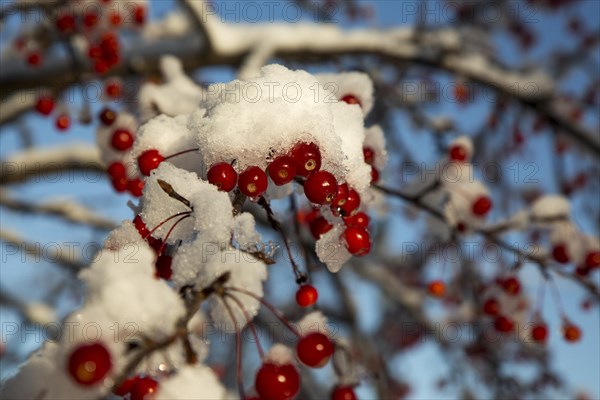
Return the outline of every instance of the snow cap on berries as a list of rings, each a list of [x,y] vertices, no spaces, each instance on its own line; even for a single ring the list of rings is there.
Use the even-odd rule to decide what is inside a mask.
[[[314,311],[307,314],[296,324],[298,330],[303,337],[311,333],[317,332],[325,335],[329,335],[328,322],[326,317],[319,311]]]
[[[211,368],[201,364],[183,366],[173,375],[165,379],[161,380],[159,387],[153,398],[157,400],[186,399],[223,399],[225,395],[225,389]]]
[[[270,349],[265,358],[265,363],[270,363],[276,365],[287,365],[295,363],[293,352],[290,348],[280,343],[275,343]]]
[[[555,220],[562,218],[566,219],[570,219],[571,208],[569,200],[563,196],[559,195],[545,195],[536,200],[531,206],[530,211],[532,222],[543,224],[546,219],[546,223],[551,223]]]
[[[369,113],[373,106],[374,100],[374,95],[373,82],[366,73],[358,72],[345,72],[341,73],[329,73],[317,74],[316,76],[321,84],[328,93],[323,95],[331,101],[328,96],[334,95],[340,102],[346,95],[351,95],[357,98],[360,102],[362,112],[365,116]]]

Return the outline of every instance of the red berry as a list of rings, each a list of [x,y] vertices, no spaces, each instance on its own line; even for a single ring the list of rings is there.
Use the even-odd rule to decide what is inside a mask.
[[[27,63],[32,66],[38,66],[40,65],[42,61],[42,57],[40,53],[38,52],[31,52],[27,57]]]
[[[576,342],[580,340],[582,335],[581,329],[575,325],[569,322],[566,322],[562,329],[563,336],[567,342]]]
[[[128,181],[126,176],[119,176],[121,177],[116,177],[112,178],[112,183],[113,187],[117,192],[122,193],[126,191],[128,186]]]
[[[356,104],[360,106],[361,106],[361,103],[357,97],[351,94],[347,94],[340,99],[348,104]]]
[[[304,307],[308,307],[316,303],[318,299],[318,291],[311,285],[306,284],[301,286],[296,293],[296,301],[299,306]]]
[[[133,221],[133,223],[136,229],[142,238],[146,239],[149,235],[149,231],[145,223],[140,215],[136,215]]]
[[[531,336],[533,340],[539,343],[545,343],[547,339],[548,335],[548,331],[547,326],[543,323],[538,323],[532,328],[531,332]]]
[[[449,151],[450,159],[453,161],[463,162],[466,161],[467,157],[467,152],[465,148],[463,146],[459,145],[452,145]]]
[[[109,65],[105,62],[101,60],[99,60],[95,62],[94,67],[95,72],[96,72],[99,74],[104,74],[109,69]]]
[[[326,171],[318,171],[310,176],[304,183],[304,192],[309,201],[318,204],[328,204],[332,202],[338,193],[338,186],[337,181],[333,174]]]
[[[497,316],[494,322],[494,325],[497,331],[500,332],[506,333],[512,331],[514,327],[514,322],[509,318],[505,316],[501,315]]]
[[[134,178],[134,179],[128,181],[127,186],[128,191],[134,196],[137,197],[141,197],[142,195],[145,182],[142,180],[138,178]]]
[[[367,214],[363,212],[359,212],[354,215],[349,217],[343,217],[344,221],[347,226],[354,226],[358,227],[367,228],[369,224],[370,219]]]
[[[133,389],[137,383],[140,378],[141,377],[137,376],[135,377],[129,378],[123,381],[113,392],[115,394],[119,396],[124,396],[130,393]]]
[[[112,80],[106,84],[104,89],[107,96],[112,99],[118,99],[122,94],[122,85],[120,81]]]
[[[71,121],[69,116],[65,114],[60,114],[57,118],[55,122],[55,125],[57,129],[62,131],[67,130],[70,126]]]
[[[88,54],[89,58],[94,59],[98,59],[102,57],[102,50],[100,46],[94,44],[90,44],[89,48],[88,49]]]
[[[125,151],[129,149],[133,146],[134,139],[132,134],[128,130],[124,129],[118,129],[114,131],[111,140],[111,144],[114,149],[120,151]]]
[[[59,31],[63,33],[65,33],[72,32],[75,28],[75,18],[73,15],[69,14],[63,14],[59,16],[58,16],[56,20],[56,26]]]
[[[318,332],[314,332],[302,337],[299,341],[296,348],[298,357],[302,363],[310,367],[317,368],[323,367],[328,362],[334,351],[334,346],[330,339],[324,334]]]
[[[156,391],[158,387],[158,382],[150,377],[146,377],[142,378],[139,378],[135,385],[133,387],[131,391],[131,395],[130,400],[149,400]]]
[[[331,205],[332,209],[334,208],[338,208],[342,206],[346,203],[349,191],[349,188],[347,184],[348,183],[338,184],[338,191],[336,197],[332,200]]]
[[[360,204],[360,195],[353,189],[349,189],[347,198],[344,204],[340,206],[343,216],[351,216],[357,211]]]
[[[98,21],[98,15],[97,13],[92,11],[85,14],[83,20],[84,25],[88,28],[90,28],[96,25]]]
[[[117,26],[121,25],[122,21],[122,18],[119,12],[117,11],[112,11],[110,15],[110,24],[113,26]]]
[[[168,255],[163,254],[158,257],[155,266],[156,268],[155,275],[160,278],[165,280],[169,280],[172,275],[172,257]]]
[[[375,157],[375,151],[370,147],[364,147],[363,150],[364,161],[368,164],[371,165],[373,164]]]
[[[112,162],[107,169],[107,173],[113,178],[122,177],[126,175],[126,168],[124,164],[120,162]]]
[[[321,164],[321,156],[320,151],[317,145],[313,143],[308,144],[306,143],[298,143],[291,151],[291,156],[296,166],[296,174],[299,176],[306,177],[320,170]]]
[[[326,217],[321,216],[311,221],[309,226],[311,233],[315,239],[319,239],[321,235],[326,233],[332,229],[333,225],[327,221]]]
[[[377,183],[379,180],[379,172],[375,167],[371,167],[371,184]]]
[[[596,268],[600,266],[600,251],[595,250],[597,251],[591,251],[587,253],[585,260],[585,264],[588,269],[591,269]]]
[[[43,96],[38,99],[35,107],[38,112],[43,115],[48,115],[53,111],[55,104],[55,103],[52,97],[47,96]]]
[[[112,365],[110,353],[102,343],[93,343],[91,344],[85,344],[78,347],[70,354],[68,361],[68,371],[72,378],[81,385],[89,386],[98,383],[104,379],[110,370]]]
[[[502,286],[503,288],[508,294],[513,295],[517,295],[520,291],[521,288],[520,283],[518,279],[514,277],[508,277],[502,282]]]
[[[288,183],[293,180],[296,175],[296,166],[294,161],[291,157],[283,155],[276,158],[272,161],[268,168],[268,172],[271,179],[275,184],[279,186]]]
[[[109,126],[113,124],[116,119],[116,113],[112,110],[108,108],[104,108],[100,113],[99,116],[100,120],[104,125]]]
[[[499,314],[500,308],[499,302],[495,299],[493,298],[489,298],[491,299],[486,300],[483,306],[483,312],[488,315],[495,316]]]
[[[259,397],[263,400],[286,400],[294,398],[300,387],[300,377],[295,367],[291,364],[277,365],[270,363],[264,363],[258,371],[255,380],[255,387]]]
[[[151,149],[143,152],[138,158],[138,165],[141,173],[146,176],[149,176],[152,170],[156,169],[163,160],[164,162],[164,158],[157,149]]]
[[[135,10],[134,11],[134,20],[136,24],[140,25],[144,24],[146,17],[146,8],[142,6],[136,6]]]
[[[445,293],[446,287],[444,282],[440,280],[435,280],[430,283],[428,287],[428,291],[433,297],[437,297],[439,298],[443,297]]]
[[[264,171],[259,168],[255,166],[249,167],[239,175],[239,180],[238,185],[241,192],[246,195],[250,197],[255,197],[259,196],[265,192],[267,188],[268,184],[267,176]]]
[[[347,249],[352,254],[356,256],[362,256],[368,254],[370,251],[371,245],[370,236],[368,232],[363,228],[357,227],[347,227],[343,235],[345,240]]]
[[[482,217],[486,215],[490,210],[492,207],[492,202],[490,198],[486,196],[479,196],[473,204],[472,209],[473,214],[478,215],[476,216]]]
[[[333,390],[331,394],[331,400],[357,400],[356,394],[355,393],[352,387],[348,386],[336,386]]]
[[[560,263],[565,264],[570,262],[570,258],[568,254],[567,249],[565,244],[558,244],[553,247],[553,249],[552,254],[555,261],[559,262]]]
[[[238,177],[237,173],[234,169],[229,163],[223,162],[218,162],[220,163],[213,164],[209,170],[207,176],[208,182],[216,186],[221,191],[230,192],[236,185]]]

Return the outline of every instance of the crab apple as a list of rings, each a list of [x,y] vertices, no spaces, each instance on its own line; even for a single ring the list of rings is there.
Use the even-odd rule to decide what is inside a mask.
[[[380,175],[378,170],[374,167],[371,167],[371,184],[377,183],[379,180]]]
[[[114,10],[113,10],[110,15],[109,20],[111,25],[117,27],[115,26],[120,26],[122,22],[122,18],[120,13],[118,11]]]
[[[498,301],[494,298],[490,298],[485,301],[483,305],[483,312],[488,315],[495,316],[499,314],[500,309],[500,305]]]
[[[509,277],[502,281],[502,287],[508,294],[512,295],[516,295],[520,293],[521,287],[520,283],[518,279],[514,277]]]
[[[296,166],[296,172],[297,176],[306,177],[320,170],[321,164],[321,156],[320,151],[317,145],[313,143],[299,143],[292,148],[290,156],[292,157]]]
[[[116,114],[112,109],[108,108],[103,108],[105,109],[102,109],[99,115],[100,120],[104,125],[109,126],[113,124],[116,119]]]
[[[306,365],[310,367],[317,368],[323,367],[328,362],[334,351],[334,346],[330,339],[325,335],[319,332],[314,332],[300,338],[297,344],[296,350],[299,360]]]
[[[172,275],[172,257],[168,255],[163,254],[158,257],[155,266],[156,269],[155,274],[156,277],[166,280],[170,279]]]
[[[562,333],[565,340],[569,342],[576,342],[580,340],[582,335],[581,329],[577,326],[573,324],[570,322],[565,322],[562,328]]]
[[[139,178],[135,178],[127,181],[127,189],[133,196],[137,197],[141,197],[142,195],[145,182]]]
[[[55,122],[55,125],[57,129],[63,131],[67,130],[70,126],[71,122],[70,117],[66,114],[62,114],[57,117],[57,118]]]
[[[509,318],[505,316],[501,315],[500,315],[498,316],[497,316],[494,322],[494,326],[497,331],[500,332],[506,333],[512,331],[514,327],[514,322]]]
[[[54,99],[52,97],[48,96],[42,96],[37,100],[35,108],[41,114],[46,116],[50,114],[53,110],[55,105]]]
[[[452,161],[462,162],[466,161],[467,157],[467,152],[463,145],[456,144],[452,146],[451,145],[449,152],[449,156]]]
[[[433,280],[428,286],[428,292],[429,292],[431,296],[439,298],[443,297],[445,293],[446,287],[444,282],[440,280]]]
[[[539,323],[535,325],[534,326],[531,331],[531,336],[533,340],[539,343],[545,343],[547,339],[548,335],[548,330],[547,326],[543,323]]]
[[[585,265],[588,269],[592,269],[600,267],[600,251],[596,250],[597,251],[591,251],[587,253],[585,260]]]
[[[121,193],[125,192],[127,190],[128,184],[128,180],[126,176],[120,176],[118,177],[113,177],[111,181],[112,185],[116,192]]]
[[[363,154],[365,163],[371,165],[374,163],[375,157],[375,151],[370,147],[364,147],[363,150]]]
[[[107,173],[113,178],[120,177],[122,177],[126,175],[126,168],[124,164],[120,162],[117,161],[110,164],[107,169]]]
[[[58,30],[62,33],[68,33],[74,31],[75,27],[75,17],[70,14],[66,13],[57,17],[56,21],[55,23]]]
[[[116,150],[121,151],[125,151],[129,149],[133,146],[134,138],[132,134],[128,130],[124,129],[118,129],[114,131],[111,140],[111,146]]]
[[[139,5],[137,5],[134,10],[134,20],[137,25],[141,25],[145,23],[146,17],[146,7]]]
[[[121,82],[117,80],[113,80],[111,81],[106,83],[104,89],[106,96],[114,100],[118,99],[122,94],[123,87]]]
[[[42,63],[42,57],[40,53],[36,51],[35,51],[27,55],[27,63],[31,66],[37,67],[38,66]]]
[[[347,227],[343,235],[345,240],[346,246],[349,252],[353,255],[357,256],[361,256],[365,255],[369,253],[371,248],[371,242],[369,233],[363,228],[357,227]]]
[[[307,307],[311,306],[317,302],[318,298],[318,291],[312,285],[306,284],[301,286],[296,293],[296,301],[299,306],[303,307]]]
[[[552,251],[552,255],[555,261],[559,262],[560,263],[565,264],[570,262],[570,258],[567,249],[566,245],[563,243],[561,243],[554,246]]]
[[[129,378],[123,381],[118,387],[114,389],[113,393],[116,395],[120,396],[124,396],[130,393],[133,389],[137,383],[140,378],[139,376],[134,376],[136,377]]]
[[[259,196],[264,193],[267,189],[268,183],[267,177],[264,171],[258,167],[254,166],[249,167],[241,173],[240,172],[238,183],[239,188],[242,193],[249,197],[255,197]]]
[[[355,96],[351,94],[347,94],[343,96],[342,96],[341,100],[346,103],[349,104],[353,105],[355,104],[361,106],[362,106],[360,100]]]
[[[352,226],[366,228],[368,227],[370,220],[369,216],[363,212],[358,212],[352,216],[346,217],[343,218],[346,225],[347,226]]]
[[[490,210],[492,207],[492,203],[491,199],[487,196],[483,195],[483,196],[478,197],[475,201],[472,206],[472,210],[473,214],[478,215],[476,216],[482,217],[486,215]]]
[[[332,208],[338,208],[342,206],[346,203],[349,191],[349,188],[347,183],[342,183],[344,184],[338,184],[338,191],[336,197],[332,200],[331,205]]]
[[[292,181],[296,174],[296,166],[294,160],[289,156],[284,155],[276,158],[272,161],[268,167],[268,172],[271,179],[275,184],[279,186],[283,185]]]
[[[255,388],[260,398],[264,400],[285,400],[292,399],[298,393],[300,386],[300,377],[298,372],[292,364],[277,365],[270,363],[264,363],[257,372],[255,380]]]
[[[235,188],[238,179],[238,175],[234,168],[228,163],[224,162],[219,162],[211,166],[207,174],[208,182],[216,186],[221,191],[228,192]]]
[[[348,386],[336,386],[333,390],[331,394],[331,400],[357,400],[356,394],[355,393],[352,387]]]
[[[304,183],[304,192],[309,201],[316,204],[330,204],[336,196],[338,192],[338,184],[334,175],[327,171],[318,171],[311,175]]]
[[[157,149],[151,149],[143,152],[138,158],[138,165],[141,173],[146,176],[149,176],[152,170],[156,169],[163,160],[164,162],[164,158]]]
[[[131,391],[131,395],[130,400],[149,400],[156,391],[158,387],[158,382],[150,377],[144,377],[138,379]]]
[[[359,194],[353,189],[349,189],[348,195],[344,204],[339,207],[341,209],[343,216],[350,216],[354,215],[360,205],[361,200]]]
[[[311,233],[315,239],[319,239],[321,235],[326,233],[332,229],[333,225],[323,216],[319,216],[319,217],[311,221],[309,225]]]
[[[94,27],[98,22],[98,15],[95,11],[91,11],[87,13],[86,13],[83,18],[83,23],[85,27],[90,28]]]
[[[77,382],[82,385],[89,386],[96,384],[103,380],[107,375],[110,370],[112,365],[110,353],[102,343],[98,343],[84,344],[76,348],[70,355],[68,361],[68,371],[71,377]]]

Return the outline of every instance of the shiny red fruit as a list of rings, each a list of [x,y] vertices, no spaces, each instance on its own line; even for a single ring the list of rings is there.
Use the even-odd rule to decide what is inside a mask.
[[[104,125],[109,126],[113,124],[116,119],[116,113],[112,110],[108,108],[105,108],[100,112],[99,117],[100,120]]]
[[[320,170],[321,164],[321,156],[320,151],[317,145],[313,143],[308,144],[306,143],[298,143],[291,151],[291,156],[296,166],[296,172],[297,176],[307,177],[307,176]]]
[[[70,117],[66,114],[62,114],[57,117],[57,118],[55,122],[55,125],[57,129],[62,131],[66,130],[70,127],[71,123]]]
[[[520,293],[521,287],[520,281],[517,278],[513,277],[508,277],[502,282],[502,286],[505,291],[509,294],[512,295],[516,295]]]
[[[343,216],[351,216],[355,214],[358,209],[361,201],[360,196],[354,189],[349,189],[347,198],[344,204],[340,207]]]
[[[296,301],[299,306],[303,307],[307,307],[311,306],[317,302],[318,298],[318,291],[311,285],[306,284],[301,286],[296,293]]]
[[[275,184],[279,186],[291,182],[296,175],[296,165],[294,161],[291,157],[283,155],[276,158],[272,161],[268,168],[268,172],[271,179]]]
[[[127,190],[128,184],[128,180],[126,176],[119,176],[121,177],[116,177],[112,178],[112,182],[111,180],[112,185],[116,192],[121,193],[125,192]]]
[[[330,204],[336,196],[338,192],[338,184],[334,175],[327,171],[318,171],[311,175],[304,183],[304,192],[309,201],[316,204]]]
[[[570,262],[570,258],[568,254],[567,249],[565,244],[558,244],[553,247],[552,254],[554,260],[560,263],[565,264]]]
[[[330,339],[325,335],[319,332],[313,332],[299,339],[296,349],[298,357],[302,363],[310,367],[317,368],[323,367],[328,362],[334,351],[334,346]]]
[[[331,400],[357,400],[356,394],[355,393],[352,387],[348,386],[336,386],[333,390],[331,394]]]
[[[121,82],[117,81],[112,81],[105,84],[105,88],[104,88],[106,96],[107,96],[112,99],[117,99],[121,97],[123,88]]]
[[[374,163],[375,157],[375,151],[370,147],[364,147],[363,150],[363,154],[365,163],[371,165]]]
[[[548,329],[546,325],[542,323],[539,323],[534,326],[531,331],[531,336],[533,340],[539,343],[545,343],[547,339],[548,335]]]
[[[326,217],[320,216],[310,222],[310,225],[309,225],[311,233],[315,239],[319,239],[321,235],[326,233],[330,231],[333,227],[333,225],[327,221]]]
[[[114,149],[120,151],[125,151],[129,149],[133,146],[134,141],[134,137],[128,130],[124,129],[118,129],[114,131],[111,140],[111,144]]]
[[[90,386],[98,383],[106,377],[112,366],[110,353],[104,345],[100,343],[94,343],[90,344],[85,344],[78,347],[70,354],[68,361],[68,371],[71,377],[78,383],[85,386]]]
[[[143,25],[146,19],[146,7],[137,5],[134,11],[134,20],[137,25]]]
[[[138,178],[134,178],[134,179],[128,181],[127,185],[127,189],[133,196],[137,197],[141,197],[143,193],[143,190],[145,182],[142,180]]]
[[[115,394],[119,396],[124,396],[130,393],[133,389],[137,383],[140,378],[139,376],[134,376],[136,377],[129,378],[122,382],[113,392]]]
[[[473,214],[478,215],[476,216],[482,217],[484,216],[491,210],[492,206],[492,202],[490,198],[486,196],[479,196],[481,197],[477,198],[473,204],[472,209]]]
[[[463,146],[459,145],[452,145],[449,151],[450,160],[455,161],[462,162],[466,161],[467,157],[467,152],[465,148]]]
[[[158,382],[150,377],[144,377],[138,379],[138,380],[131,390],[131,395],[130,400],[150,400],[158,388]]]
[[[27,63],[32,66],[39,66],[42,62],[42,57],[40,53],[38,52],[31,52],[27,57]]]
[[[342,206],[346,203],[349,191],[349,188],[347,184],[348,183],[338,184],[338,191],[336,197],[332,200],[331,205],[332,209],[338,208]]]
[[[138,158],[138,165],[141,173],[146,176],[149,176],[152,170],[156,169],[164,159],[164,158],[157,149],[151,149],[143,152]]]
[[[435,297],[440,298],[444,296],[446,290],[446,286],[444,282],[440,280],[433,280],[428,286],[428,291],[431,296]]]
[[[126,175],[126,168],[124,164],[120,162],[112,162],[107,169],[107,174],[113,178],[122,177]]]
[[[56,26],[59,31],[63,33],[67,33],[72,32],[75,28],[75,18],[73,15],[69,14],[63,14],[59,16],[58,16],[56,20]]]
[[[357,227],[347,227],[343,235],[345,240],[348,251],[352,254],[356,256],[361,256],[365,255],[369,253],[371,248],[371,242],[369,233],[363,228]]]
[[[581,329],[575,325],[571,323],[567,323],[563,326],[562,331],[563,336],[567,342],[576,342],[580,340],[582,335]]]
[[[47,96],[43,96],[38,99],[35,107],[37,111],[41,114],[46,116],[50,114],[53,110],[55,105],[54,99],[51,97]]]
[[[343,218],[346,225],[349,226],[354,226],[358,227],[367,228],[369,224],[370,220],[369,216],[363,212],[358,212],[352,216],[346,217]]]
[[[83,21],[84,25],[88,28],[94,27],[98,22],[98,14],[94,12],[89,12],[84,15]]]
[[[228,192],[235,188],[238,179],[238,175],[234,168],[228,163],[224,162],[220,162],[212,165],[207,174],[208,182],[216,186],[221,191]]]
[[[372,167],[371,170],[371,184],[377,183],[379,180],[380,174],[379,176],[379,171],[374,167]]]
[[[499,314],[500,308],[499,302],[495,299],[493,298],[489,298],[491,299],[486,300],[484,304],[483,305],[483,312],[488,315],[495,316]]]
[[[592,251],[587,253],[585,260],[585,266],[589,269],[600,267],[600,251]]]
[[[495,329],[499,332],[506,333],[512,331],[514,327],[514,322],[509,318],[505,316],[500,315],[495,318],[494,325]]]
[[[242,172],[239,176],[238,184],[240,191],[244,194],[249,197],[256,197],[262,195],[267,189],[268,184],[268,180],[266,175],[264,171],[259,168],[255,166],[251,166]]]
[[[293,398],[298,393],[300,386],[300,377],[298,372],[294,366],[290,364],[281,365],[277,365],[270,363],[264,363],[258,371],[255,380],[255,387],[259,397],[263,400],[288,400]]]
[[[356,104],[360,106],[361,106],[361,103],[359,99],[355,96],[351,94],[347,94],[340,99],[348,104]]]

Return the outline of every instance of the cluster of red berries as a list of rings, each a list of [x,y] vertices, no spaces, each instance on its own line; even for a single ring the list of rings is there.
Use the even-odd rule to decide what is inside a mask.
[[[587,253],[584,260],[581,264],[576,267],[575,272],[578,275],[582,276],[586,276],[590,274],[593,270],[600,268],[600,250],[592,250]],[[553,246],[552,252],[552,256],[555,261],[561,264],[567,264],[571,262],[571,258],[568,252],[566,243],[558,243]]]
[[[364,161],[371,166],[371,183],[373,184],[378,182],[379,180],[380,175],[378,169],[374,166],[376,154],[374,150],[370,147],[364,147],[363,149],[363,153]]]
[[[37,112],[45,116],[49,116],[55,109],[55,101],[52,97],[47,95],[39,96],[35,106]],[[57,116],[55,120],[55,124],[56,128],[60,131],[65,131],[70,127],[71,123],[71,119],[69,115],[64,112],[60,112]]]
[[[103,74],[120,62],[120,44],[117,35],[111,32],[106,32],[100,36],[98,43],[90,42],[88,50],[88,57],[94,64],[94,70],[99,74]]]

